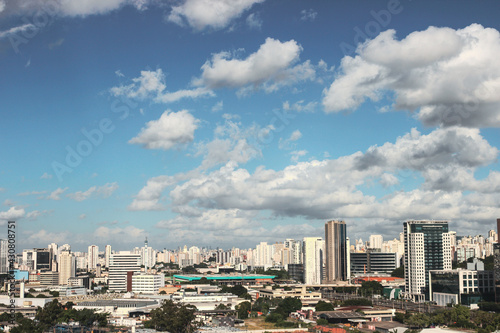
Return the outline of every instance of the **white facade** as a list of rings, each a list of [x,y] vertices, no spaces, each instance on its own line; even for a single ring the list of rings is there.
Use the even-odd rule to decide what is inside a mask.
[[[136,273],[140,272],[141,266],[141,254],[133,254],[129,252],[118,252],[120,253],[115,253],[110,256],[110,262],[108,282],[109,286],[109,290],[120,291],[127,291],[127,273],[130,272]]]
[[[320,284],[323,279],[324,266],[326,258],[325,257],[325,242],[322,238],[318,237],[305,237],[303,242],[303,251],[304,257],[303,261],[304,265],[304,280],[305,284],[313,284],[315,285]]]
[[[303,245],[302,241],[298,240],[290,239],[286,239],[285,242],[285,247],[289,249],[290,249],[290,264],[302,264],[303,262]]]
[[[424,292],[428,284],[428,274],[429,270],[441,269],[448,270],[452,268],[452,257],[451,246],[452,236],[448,231],[448,221],[432,221],[422,220],[420,221],[406,221],[404,224],[405,258],[405,291],[407,295],[415,300],[421,300]]]
[[[158,294],[160,288],[165,286],[165,278],[163,274],[139,274],[141,273],[132,275],[132,292],[136,293],[151,294]]]
[[[412,294],[421,294],[422,290],[425,286],[425,267],[424,244],[424,233],[411,233],[408,235],[407,246],[408,249],[406,254],[407,268],[405,272],[406,288],[406,292]]]
[[[111,245],[107,245],[106,244],[104,253],[105,257],[105,267],[109,268],[109,264],[110,258],[112,251]]]
[[[268,245],[267,242],[262,242],[256,246],[256,254],[254,258],[254,265],[256,266],[260,266],[267,267],[272,266],[272,263],[273,249],[272,245]]]
[[[87,265],[89,270],[94,269],[95,269],[97,264],[99,263],[98,260],[99,247],[96,245],[92,245],[88,247],[87,260]]]
[[[68,251],[64,251],[60,254],[59,261],[59,285],[68,285],[68,280],[73,277],[75,277],[76,272],[76,268],[75,257]]]
[[[369,240],[370,248],[377,249],[381,249],[382,247],[383,240],[383,236],[381,235],[370,235]]]

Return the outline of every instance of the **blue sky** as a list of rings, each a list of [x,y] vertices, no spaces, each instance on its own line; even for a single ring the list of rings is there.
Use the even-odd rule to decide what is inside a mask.
[[[345,219],[350,237],[367,239],[370,234],[382,234],[387,239],[397,237],[406,219],[445,219],[459,235],[486,234],[500,215],[499,133],[500,119],[500,25],[496,16],[499,2],[440,1],[436,3],[407,1],[186,0],[182,1],[133,0],[0,1],[0,155],[0,223],[5,226],[8,219],[18,220],[18,247],[25,248],[67,243],[80,250],[92,244],[124,249],[140,245],[146,236],[155,248],[173,248],[181,245],[253,247],[257,242],[322,235],[327,219]]]

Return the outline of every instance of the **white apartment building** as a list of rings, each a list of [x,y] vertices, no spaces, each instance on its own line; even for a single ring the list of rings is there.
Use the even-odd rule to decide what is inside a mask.
[[[382,247],[383,240],[383,236],[381,235],[370,235],[369,240],[369,248],[376,249],[381,249]]]
[[[132,276],[132,292],[136,293],[149,294],[158,294],[160,288],[165,286],[165,279],[164,274],[143,274],[139,273]]]
[[[98,261],[99,247],[96,245],[92,245],[88,247],[87,258],[87,265],[89,270],[97,268],[96,267],[96,265],[100,262]]]
[[[309,284],[320,285],[324,277],[324,267],[326,259],[325,250],[325,241],[320,237],[305,237],[303,243],[303,253],[304,257],[303,261],[304,265],[304,283]]]

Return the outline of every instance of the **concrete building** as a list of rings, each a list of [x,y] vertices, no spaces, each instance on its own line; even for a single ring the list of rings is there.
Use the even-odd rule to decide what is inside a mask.
[[[405,297],[418,301],[422,301],[429,298],[428,285],[429,287],[429,271],[434,270],[448,270],[452,268],[450,241],[450,235],[448,231],[448,221],[429,221],[425,220],[415,221],[404,221],[405,267]]]
[[[48,271],[40,273],[39,278],[40,286],[57,286],[59,283],[59,273],[57,272]]]
[[[348,260],[350,252],[347,244],[346,225],[344,221],[336,221],[332,220],[325,224],[326,275],[326,282],[340,281],[344,281],[348,279]]]
[[[115,253],[110,256],[110,262],[108,282],[109,286],[109,290],[120,291],[132,291],[132,282],[131,278],[134,273],[139,273],[141,269],[141,254],[133,254],[129,252],[124,251],[124,252]]]
[[[62,251],[59,257],[59,285],[68,285],[68,280],[73,277],[75,277],[76,271],[76,265],[75,258],[70,251]]]
[[[99,263],[98,259],[99,247],[96,245],[92,245],[88,247],[87,260],[87,264],[88,270],[90,270],[95,269],[97,264]]]
[[[0,239],[0,274],[7,274],[9,270],[8,251],[8,240],[6,239]]]
[[[430,300],[435,301],[437,305],[444,306],[451,303],[467,305],[476,304],[483,300],[488,300],[488,296],[494,294],[494,276],[492,271],[461,269],[455,270],[431,270],[429,273],[429,284]]]
[[[109,264],[110,258],[112,251],[111,245],[107,245],[106,244],[104,253],[105,257],[105,267],[108,268],[109,268]]]
[[[304,265],[304,283],[312,285],[320,285],[324,277],[325,251],[325,242],[322,238],[318,237],[305,237],[303,243],[303,253],[304,257],[303,261]]]
[[[351,274],[356,275],[375,273],[392,273],[397,267],[397,253],[369,252],[363,253],[351,253],[350,256],[351,270]]]
[[[304,265],[302,264],[290,264],[286,267],[288,267],[288,271],[289,277],[293,280],[303,283],[304,281]]]
[[[370,235],[369,240],[369,248],[374,249],[380,249],[382,248],[383,240],[383,236],[381,235]]]
[[[290,239],[286,239],[284,244],[285,244],[286,249],[287,247],[290,251],[290,264],[302,264],[303,262],[303,242],[299,240]]]
[[[283,299],[289,297],[297,298],[301,300],[303,304],[317,304],[318,300],[322,300],[322,293],[318,291],[307,291],[306,286],[292,287],[291,290],[286,290],[283,288],[275,288],[274,290],[272,286],[265,286],[267,287],[258,289],[259,297],[268,298],[274,298]]]
[[[132,292],[136,293],[149,294],[159,294],[159,289],[165,286],[165,279],[164,274],[143,274],[139,273],[132,276]]]

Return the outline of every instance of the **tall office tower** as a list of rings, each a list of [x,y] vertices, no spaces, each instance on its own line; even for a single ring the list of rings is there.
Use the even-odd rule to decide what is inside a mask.
[[[51,251],[48,249],[43,248],[39,248],[37,249],[33,249],[33,250],[36,254],[36,265],[35,269],[37,270],[44,271],[50,271],[52,267],[52,258]]]
[[[106,245],[105,248],[105,265],[108,269],[109,266],[109,262],[111,253],[112,250],[111,245]]]
[[[302,264],[303,262],[303,242],[299,240],[290,239],[286,239],[284,244],[286,248],[290,249],[290,264]]]
[[[149,269],[155,265],[156,261],[156,254],[153,248],[148,246],[148,241],[146,237],[144,246],[140,251],[142,262],[141,264],[145,266],[147,271],[147,269]],[[187,254],[187,251],[183,251],[186,252]]]
[[[304,259],[303,257],[304,273],[304,283],[306,284],[319,285],[323,279],[325,255],[324,256],[325,248],[325,242],[322,238],[314,237],[305,237],[303,241],[303,251]]]
[[[76,263],[74,255],[69,251],[62,251],[59,258],[59,285],[68,285],[68,279],[76,276]]]
[[[95,269],[97,264],[99,263],[98,258],[99,249],[97,245],[92,245],[88,247],[87,260],[87,264],[88,270]]]
[[[140,272],[141,268],[141,255],[128,252],[120,252],[111,254],[110,258],[109,275],[108,280],[109,290],[113,291],[131,291],[132,287],[132,282],[131,277],[133,273]]]
[[[427,294],[429,274],[430,270],[452,269],[451,250],[451,238],[448,229],[448,221],[404,221],[405,267],[405,282],[407,295],[413,299],[419,301],[423,301],[424,297],[429,298]]]
[[[381,235],[370,235],[369,240],[369,248],[374,249],[381,249],[382,247],[383,240],[383,236]]]
[[[344,221],[337,221],[333,220],[325,223],[325,236],[326,244],[325,242],[326,254],[326,280],[330,282],[342,280],[343,281],[347,280],[348,266],[347,267],[349,252],[349,250],[347,246],[346,225]]]
[[[0,239],[0,274],[7,274],[9,270],[8,251],[8,240],[6,239]]]

